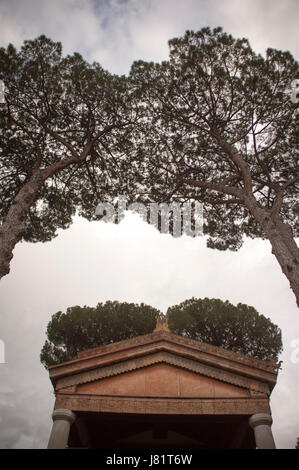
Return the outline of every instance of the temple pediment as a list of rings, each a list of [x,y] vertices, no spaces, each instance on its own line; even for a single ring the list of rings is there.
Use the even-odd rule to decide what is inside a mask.
[[[218,397],[249,396],[261,394],[268,396],[276,382],[277,372],[273,363],[267,363],[196,341],[185,339],[162,329],[151,334],[82,352],[73,360],[50,368],[50,376],[56,392],[75,392],[79,394],[127,396],[212,397]]]
[[[115,376],[93,381],[88,383],[78,385],[76,389],[77,394],[124,396],[149,397],[171,397],[178,398],[182,397],[187,398],[211,398],[248,397],[250,392],[245,388],[239,387],[223,382],[165,363],[159,363]]]

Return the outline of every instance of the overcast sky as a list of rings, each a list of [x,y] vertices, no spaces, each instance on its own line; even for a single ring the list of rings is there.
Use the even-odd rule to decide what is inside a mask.
[[[299,353],[294,346],[299,346],[299,314],[292,291],[275,258],[267,241],[247,239],[238,253],[220,252],[206,248],[204,237],[181,237],[176,239],[158,233],[153,227],[142,222],[137,215],[128,214],[118,226],[101,222],[90,223],[77,217],[69,230],[59,232],[57,238],[46,244],[19,244],[15,249],[10,274],[0,281],[0,338],[5,344],[5,363],[0,365],[0,448],[45,448],[49,437],[54,396],[48,374],[39,362],[39,354],[45,340],[46,326],[54,313],[73,305],[94,306],[99,302],[114,300],[150,304],[165,313],[168,307],[191,297],[209,297],[252,305],[282,329],[284,350],[280,358],[283,362],[276,386],[271,397],[274,437],[278,448],[294,448],[299,431],[298,391],[299,387]],[[290,51],[298,60],[298,24],[299,2],[295,0],[183,0],[27,0],[0,0],[0,45],[5,46],[10,42],[19,47],[25,39],[32,39],[41,34],[62,42],[64,53],[80,52],[89,62],[95,60],[112,73],[127,74],[133,60],[162,61],[168,56],[167,39],[183,35],[186,29],[198,30],[205,26],[222,26],[224,30],[236,37],[247,37],[255,50],[263,54],[268,47]]]

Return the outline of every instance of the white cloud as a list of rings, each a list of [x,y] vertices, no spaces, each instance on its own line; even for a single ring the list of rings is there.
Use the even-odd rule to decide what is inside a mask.
[[[224,2],[216,0],[211,0],[214,7],[214,17],[218,19],[222,20],[221,25],[223,25],[228,32],[237,37],[248,37],[254,50],[263,54],[268,47],[285,50],[290,50],[297,57],[299,56],[298,39],[298,24],[299,4],[297,0],[288,0],[284,1],[272,0],[246,0],[241,2],[237,0],[227,0]]]
[[[43,33],[55,41],[61,41],[65,53],[79,52],[89,61],[95,60],[112,73],[127,73],[134,60],[160,61],[168,58],[168,40],[173,37],[183,35],[186,29],[197,30],[208,25],[212,27],[223,26],[224,30],[236,37],[248,37],[253,47],[259,52],[264,53],[267,47],[290,49],[295,55],[299,55],[297,43],[297,20],[299,4],[296,0],[279,1],[239,0],[213,0],[209,2],[205,0],[186,0],[182,2],[151,0],[144,1],[136,0],[119,1],[91,0],[53,0],[49,2],[45,0],[11,0],[0,3],[0,44],[7,45],[10,41],[19,47],[24,39],[32,39]]]

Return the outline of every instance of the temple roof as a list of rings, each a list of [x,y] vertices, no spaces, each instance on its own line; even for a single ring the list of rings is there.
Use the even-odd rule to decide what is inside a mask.
[[[56,392],[72,387],[143,369],[145,373],[148,368],[158,364],[165,364],[169,367],[187,371],[198,376],[205,377],[246,389],[255,394],[265,394],[269,396],[276,383],[278,368],[274,361],[264,361],[195,340],[180,336],[170,332],[166,321],[162,317],[158,319],[156,328],[152,333],[145,335],[98,347],[80,352],[73,360],[49,367],[50,377]]]

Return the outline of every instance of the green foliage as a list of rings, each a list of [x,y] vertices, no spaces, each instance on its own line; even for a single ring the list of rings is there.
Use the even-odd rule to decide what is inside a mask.
[[[96,347],[146,334],[152,332],[155,327],[157,318],[160,312],[156,309],[148,305],[113,301],[108,301],[104,304],[100,302],[95,308],[74,306],[67,309],[66,313],[58,312],[52,316],[52,318],[47,327],[47,339],[42,349],[40,357],[42,364],[47,368],[52,365],[73,359],[78,352]]]
[[[66,228],[71,224],[73,215],[77,212],[88,219],[96,218],[94,214],[98,202],[111,201],[121,190],[119,185],[125,174],[125,159],[131,145],[130,132],[135,118],[134,103],[130,97],[125,78],[110,74],[97,63],[88,64],[79,53],[63,57],[61,44],[42,35],[34,40],[25,41],[19,51],[11,44],[6,48],[0,48],[0,78],[5,83],[5,104],[0,106],[0,221],[4,220],[18,192],[29,180],[34,171],[39,171],[44,175],[45,181],[28,213],[24,215],[26,222],[26,229],[22,239],[33,242],[51,240],[55,235],[58,228]]]
[[[196,299],[192,298],[168,309],[167,314],[169,328],[173,333],[262,359],[271,359],[276,360],[282,349],[281,333],[278,327],[250,306],[240,303],[236,306],[218,299]],[[46,367],[73,359],[79,352],[96,347],[150,333],[154,330],[159,313],[157,309],[147,305],[113,301],[108,301],[104,303],[99,303],[95,308],[74,306],[67,309],[66,313],[58,312],[53,315],[47,327],[47,339],[41,351],[40,357],[42,364]]]
[[[27,241],[47,241],[54,237],[58,228],[68,228],[76,212],[90,220],[96,219],[95,210],[98,202],[113,201],[118,194],[126,194],[131,201],[139,199],[161,202],[196,200],[204,203],[204,233],[209,235],[208,246],[220,249],[239,249],[243,235],[265,237],[263,230],[244,202],[244,177],[240,167],[223,148],[217,136],[233,145],[249,169],[254,197],[260,207],[279,211],[284,220],[296,231],[297,189],[294,178],[297,170],[297,148],[296,107],[287,92],[293,80],[299,77],[298,64],[289,52],[268,49],[264,57],[255,53],[246,39],[236,39],[219,29],[204,28],[198,32],[187,31],[184,36],[169,41],[170,58],[160,64],[141,61],[134,62],[129,77],[112,75],[97,63],[88,64],[79,53],[63,57],[61,44],[43,36],[25,42],[19,51],[12,45],[0,49],[0,78],[5,83],[5,105],[0,106],[0,199],[0,221],[3,221],[19,190],[29,179],[34,169],[53,170],[26,216],[26,230],[22,237]],[[85,159],[81,160],[82,151],[93,141]],[[241,191],[241,196],[232,197],[231,188]],[[72,157],[72,164],[58,166]]]
[[[264,231],[252,210],[253,200],[257,211],[262,208],[269,211],[269,216],[276,212],[293,228],[294,234],[298,233],[296,174],[298,170],[296,140],[298,140],[296,105],[290,100],[290,89],[292,81],[299,77],[299,66],[290,53],[271,49],[266,50],[265,57],[254,52],[247,39],[236,39],[223,32],[221,28],[204,28],[198,32],[187,31],[184,36],[169,41],[170,53],[169,60],[161,63],[138,61],[132,65],[130,77],[132,88],[140,100],[144,118],[143,132],[139,135],[140,143],[135,154],[136,173],[142,175],[143,189],[140,183],[136,190],[141,199],[147,197],[158,202],[196,200],[203,203],[204,213],[204,234],[209,235],[208,246],[212,248],[238,250],[242,244],[244,234],[251,237],[265,237]]]
[[[177,334],[247,355],[265,360],[269,359],[277,360],[279,354],[282,350],[282,346],[281,333],[280,329],[264,316],[259,314],[254,307],[239,303],[235,306],[229,302],[218,299],[198,299],[192,298],[177,305],[169,308],[167,312],[168,323],[171,331]]]

